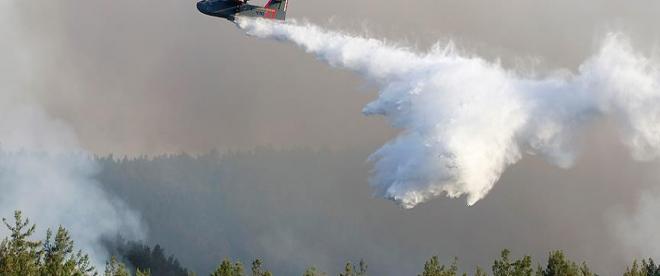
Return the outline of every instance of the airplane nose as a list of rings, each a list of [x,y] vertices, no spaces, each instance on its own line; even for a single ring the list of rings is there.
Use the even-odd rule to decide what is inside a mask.
[[[197,8],[200,12],[205,13],[207,13],[207,5],[206,1],[201,1],[197,3]]]

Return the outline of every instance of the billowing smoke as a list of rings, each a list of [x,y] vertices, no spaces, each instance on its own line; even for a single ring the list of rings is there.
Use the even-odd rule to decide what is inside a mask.
[[[119,234],[132,239],[145,239],[145,234],[139,216],[127,207],[121,200],[113,198],[101,189],[100,184],[93,179],[99,169],[92,156],[77,146],[74,133],[62,123],[50,117],[36,106],[20,106],[15,108],[2,110],[0,122],[0,139],[4,142],[0,156],[0,213],[5,217],[11,216],[13,210],[22,210],[39,228],[42,235],[46,227],[55,228],[60,224],[70,231],[78,247],[91,255],[97,267],[103,264],[108,256],[101,242],[103,238],[112,238]],[[6,234],[5,228],[0,233]]]
[[[35,72],[39,70],[39,57],[32,49],[33,45],[27,42],[26,38],[21,36],[20,25],[12,20],[12,9],[13,1],[3,1],[0,5],[0,36],[3,41],[0,47],[3,61],[0,65],[0,137],[0,217],[11,218],[14,210],[20,210],[38,226],[39,238],[43,238],[46,228],[54,229],[61,225],[69,230],[75,242],[75,247],[89,253],[97,268],[106,261],[107,253],[101,243],[103,238],[114,237],[119,234],[132,239],[142,239],[146,236],[139,216],[127,207],[122,201],[107,194],[93,178],[99,169],[92,155],[84,150],[79,144],[75,131],[63,121],[52,117],[37,103],[31,99],[30,94],[35,88],[32,83]],[[8,230],[1,226],[0,234],[6,235]]]
[[[610,34],[605,37],[599,50],[573,73],[563,70],[541,76],[524,74],[479,57],[460,53],[452,44],[435,46],[430,51],[423,53],[375,39],[326,30],[313,24],[279,23],[261,20],[241,19],[237,24],[250,35],[292,42],[331,65],[355,71],[379,88],[378,98],[364,107],[363,114],[384,116],[401,133],[370,156],[374,166],[371,183],[376,195],[391,199],[407,209],[444,194],[453,198],[466,196],[468,205],[472,205],[486,196],[506,168],[520,160],[526,154],[543,156],[558,166],[568,167],[573,164],[583,131],[595,122],[604,120],[615,122],[621,137],[635,159],[646,160],[656,158],[660,153],[660,76],[657,65],[635,51],[621,34]]]

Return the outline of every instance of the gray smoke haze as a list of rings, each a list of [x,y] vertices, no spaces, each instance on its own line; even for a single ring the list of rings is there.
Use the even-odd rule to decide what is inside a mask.
[[[97,153],[123,153],[132,155],[182,151],[203,152],[213,148],[250,148],[260,144],[278,147],[358,147],[362,155],[340,159],[358,167],[367,155],[395,135],[382,120],[363,118],[360,111],[376,92],[350,73],[332,69],[288,45],[251,39],[227,22],[198,14],[192,1],[78,1],[58,1],[4,1],[15,6],[10,14],[2,14],[2,21],[12,18],[21,24],[4,24],[11,32],[3,33],[2,42],[22,40],[21,47],[2,47],[1,73],[22,72],[30,81],[2,85],[30,87],[2,96],[35,105],[46,121],[67,129],[62,135],[77,137],[71,147]],[[278,259],[278,246],[299,253],[299,260],[277,260],[278,267],[297,267],[312,263],[327,262],[326,269],[335,267],[348,258],[356,259],[378,251],[368,259],[374,269],[384,266],[384,271],[413,273],[429,254],[439,254],[446,259],[457,254],[467,264],[484,264],[504,246],[542,258],[548,249],[567,249],[570,255],[590,262],[601,271],[617,271],[633,256],[652,256],[658,247],[646,240],[652,226],[645,218],[654,214],[654,187],[658,182],[657,163],[633,163],[609,126],[587,128],[587,144],[572,170],[559,170],[533,157],[506,170],[488,197],[471,209],[459,201],[437,200],[410,211],[399,210],[387,202],[369,198],[367,166],[358,168],[337,166],[332,175],[320,173],[306,174],[297,167],[284,167],[280,171],[306,175],[305,182],[272,182],[248,177],[244,182],[269,187],[262,193],[253,193],[249,185],[239,186],[223,218],[234,223],[264,217],[263,210],[277,219],[270,225],[246,224],[253,236],[234,231],[221,236],[235,244],[222,253],[234,256],[262,256],[268,259]],[[372,36],[425,48],[439,41],[456,40],[459,46],[492,61],[499,57],[505,67],[532,64],[536,68],[567,68],[572,72],[595,51],[604,32],[619,28],[629,35],[637,50],[648,52],[660,37],[657,15],[659,2],[581,1],[534,2],[519,0],[494,5],[486,1],[446,1],[428,0],[395,2],[338,0],[290,2],[290,16],[324,22],[335,29],[356,30],[365,26]],[[193,196],[184,196],[179,217],[185,217],[191,212],[203,212],[199,224],[220,222],[215,210],[204,210]],[[160,242],[191,264],[196,258],[176,244],[164,229],[150,241]],[[164,220],[177,221],[163,212],[146,219],[153,226]],[[34,60],[39,62],[4,62],[4,57]],[[219,249],[198,241],[205,253]],[[187,229],[187,241],[196,241],[195,230]],[[342,201],[327,201],[329,194],[342,197]],[[241,202],[264,202],[253,208]],[[612,248],[628,247],[626,255]],[[30,69],[15,65],[39,64]],[[249,243],[257,235],[259,244]],[[405,263],[401,269],[391,264]]]
[[[106,193],[94,178],[99,169],[91,154],[80,147],[75,131],[67,123],[48,114],[31,96],[32,87],[38,85],[40,65],[39,56],[33,53],[32,45],[21,39],[21,30],[11,17],[15,16],[13,2],[4,1],[0,6],[0,17],[2,21],[0,28],[0,36],[5,39],[0,46],[0,50],[3,54],[0,83],[0,158],[0,215],[10,219],[14,210],[21,210],[32,222],[38,225],[39,238],[43,238],[47,228],[55,229],[61,225],[68,229],[75,241],[75,246],[89,254],[97,268],[102,268],[108,256],[101,242],[103,238],[112,237],[121,234],[132,239],[145,239],[145,231],[138,214],[126,206],[124,202]],[[4,236],[8,235],[6,227],[2,227],[0,233]]]
[[[359,78],[348,73],[332,69],[286,45],[249,39],[227,22],[198,14],[192,1],[137,2],[128,0],[83,2],[67,0],[56,2],[19,1],[17,15],[31,43],[40,46],[43,61],[37,85],[40,89],[35,94],[49,113],[67,120],[76,128],[83,146],[95,152],[132,154],[188,151],[203,152],[213,148],[250,148],[256,145],[330,147],[377,145],[387,140],[393,133],[382,121],[361,117],[360,110],[373,97],[368,93],[355,93],[362,84]],[[617,1],[554,1],[550,3],[531,3],[521,0],[504,2],[494,8],[490,2],[419,0],[413,4],[403,1],[384,4],[376,0],[359,1],[340,0],[331,2],[313,1],[291,2],[291,18],[308,18],[313,22],[330,24],[334,29],[355,30],[366,28],[373,37],[384,37],[393,42],[407,41],[424,49],[441,40],[455,39],[460,46],[488,59],[501,58],[504,64],[538,63],[549,68],[568,68],[573,70],[593,53],[605,31],[621,29],[630,36],[640,51],[652,47],[660,35],[656,28],[657,18],[653,12],[660,4],[653,2],[622,3]]]
[[[660,194],[657,186],[648,188],[637,195],[637,203],[626,209],[620,206],[610,211],[608,219],[610,223],[610,229],[614,234],[624,245],[622,248],[628,257],[643,258],[640,256],[660,256],[660,244],[655,242],[657,230],[660,225],[657,219],[660,208]],[[654,185],[660,180],[656,178]]]

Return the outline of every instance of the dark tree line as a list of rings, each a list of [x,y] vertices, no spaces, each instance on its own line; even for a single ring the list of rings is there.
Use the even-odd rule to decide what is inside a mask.
[[[127,241],[120,237],[115,240],[107,243],[105,247],[109,249],[111,255],[117,256],[130,267],[137,268],[147,268],[152,275],[165,276],[186,276],[192,274],[186,268],[182,267],[178,260],[172,255],[167,256],[164,249],[159,244],[152,248],[140,242],[132,241]]]
[[[79,250],[74,250],[74,242],[65,228],[59,227],[55,233],[48,229],[45,240],[32,240],[37,227],[24,217],[20,211],[15,211],[13,223],[3,218],[3,223],[9,231],[9,236],[4,238],[0,244],[0,276],[94,276],[99,275],[96,268],[92,266],[88,255]],[[113,256],[107,261],[102,276],[148,276],[152,275],[163,276],[190,276],[195,274],[182,267],[173,255],[166,257],[164,249],[158,245],[153,248],[140,243],[118,239],[114,245]],[[567,258],[562,251],[551,251],[544,266],[538,263],[535,264],[530,256],[524,256],[518,259],[512,258],[509,250],[503,250],[499,258],[494,261],[491,267],[491,274],[478,266],[472,275],[479,276],[491,275],[496,276],[596,276],[585,262],[576,262]],[[272,276],[273,274],[265,268],[262,259],[254,259],[248,272],[241,262],[224,259],[210,276]],[[425,262],[422,272],[417,276],[454,276],[459,275],[458,259],[454,258],[448,265],[442,264],[436,255]],[[622,276],[660,276],[660,267],[650,258],[639,262],[635,260]],[[357,265],[348,262],[339,276],[368,276],[368,266],[362,259]],[[320,271],[313,267],[309,267],[302,276],[324,276],[329,274]],[[135,269],[129,268],[124,262]],[[461,275],[467,276],[468,272]]]

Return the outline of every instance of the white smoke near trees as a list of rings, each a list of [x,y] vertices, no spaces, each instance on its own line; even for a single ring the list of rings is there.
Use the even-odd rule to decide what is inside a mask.
[[[659,226],[657,218],[660,207],[660,192],[658,189],[645,191],[640,194],[638,202],[631,211],[625,211],[620,208],[615,210],[609,217],[611,230],[620,241],[625,245],[624,249],[627,256],[637,259],[649,256],[660,256],[660,244],[653,242],[657,237],[657,230]]]
[[[75,131],[63,121],[52,117],[30,97],[34,89],[38,89],[32,84],[40,67],[41,52],[34,50],[37,45],[28,43],[29,39],[21,35],[21,25],[15,20],[13,10],[14,1],[1,1],[0,6],[0,52],[2,59],[0,66],[0,139],[0,216],[11,219],[14,210],[20,210],[36,225],[39,235],[44,235],[47,228],[54,229],[61,225],[70,231],[76,247],[89,254],[97,268],[103,265],[108,256],[102,242],[104,238],[112,238],[119,234],[131,239],[145,239],[145,231],[139,216],[118,199],[114,198],[105,192],[94,178],[99,168],[92,155],[84,150],[79,143]],[[6,236],[8,230],[0,226],[0,234]]]
[[[0,141],[3,141],[0,156],[0,213],[5,217],[9,218],[14,210],[20,210],[37,225],[42,235],[47,227],[52,229],[62,225],[70,232],[76,243],[76,247],[89,254],[97,267],[102,266],[108,257],[106,249],[102,243],[104,238],[113,238],[119,234],[128,238],[140,240],[145,239],[145,232],[139,216],[124,204],[124,202],[107,194],[94,178],[99,168],[92,156],[77,145],[75,134],[64,123],[50,117],[43,110],[36,106],[25,105],[2,110],[0,121]],[[0,233],[7,234],[4,228]]]
[[[237,25],[253,36],[292,42],[330,65],[355,71],[379,88],[378,98],[364,107],[363,114],[384,116],[401,133],[370,156],[374,166],[371,183],[376,195],[391,199],[407,209],[444,194],[453,198],[466,196],[468,205],[472,205],[487,195],[507,167],[521,160],[524,155],[541,155],[560,167],[570,167],[575,159],[582,131],[598,120],[611,120],[617,123],[621,139],[629,148],[633,157],[639,160],[650,160],[660,155],[660,76],[658,66],[634,50],[624,36],[613,33],[606,36],[597,52],[583,63],[575,74],[564,70],[542,76],[527,75],[482,58],[461,53],[451,44],[437,45],[425,54],[375,39],[326,30],[312,24],[282,23],[262,20],[240,19]]]

